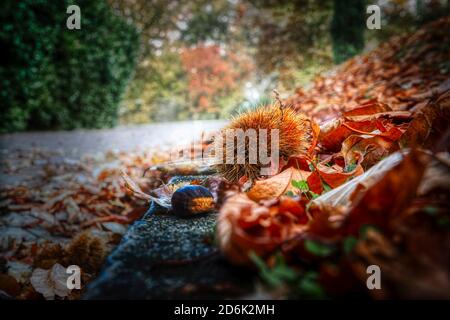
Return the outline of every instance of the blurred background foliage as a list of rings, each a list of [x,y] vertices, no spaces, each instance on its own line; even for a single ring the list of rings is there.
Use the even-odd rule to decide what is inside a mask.
[[[118,122],[124,124],[193,119],[211,119],[228,117],[232,113],[270,97],[273,88],[287,95],[297,87],[307,86],[312,77],[385,40],[395,34],[412,31],[424,23],[449,13],[449,2],[444,0],[380,0],[369,3],[381,6],[382,30],[366,30],[366,6],[369,2],[364,0],[292,0],[80,0],[74,1],[4,0],[2,4],[0,31],[0,41],[5,54],[0,67],[2,108],[1,123],[2,132],[32,129],[63,129],[113,126]],[[67,16],[66,9],[69,4],[78,4],[81,9],[81,30],[69,30],[65,27]]]
[[[139,36],[136,28],[122,18],[115,15],[106,1],[76,1],[82,10],[81,30],[68,30],[66,26],[66,8],[73,3],[68,0],[51,1],[35,0],[4,0],[2,4],[0,30],[0,41],[3,54],[0,70],[0,95],[3,110],[0,123],[2,132],[29,129],[70,129],[80,127],[98,127],[111,126],[117,123],[117,109],[123,93],[136,65],[139,48]]]

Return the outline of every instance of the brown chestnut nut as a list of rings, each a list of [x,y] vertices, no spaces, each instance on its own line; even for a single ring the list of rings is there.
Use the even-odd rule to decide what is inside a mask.
[[[189,185],[180,188],[173,193],[171,200],[172,208],[175,215],[182,217],[187,217],[199,214],[202,214],[210,212],[214,210],[214,200],[212,195],[210,191],[206,188],[202,186],[198,185]]]

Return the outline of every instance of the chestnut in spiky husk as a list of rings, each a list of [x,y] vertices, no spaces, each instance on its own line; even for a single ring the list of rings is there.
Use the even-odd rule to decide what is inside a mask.
[[[260,177],[260,171],[263,166],[258,156],[258,162],[254,164],[249,163],[248,155],[249,145],[247,138],[245,144],[246,156],[244,164],[237,164],[237,142],[229,146],[226,142],[226,130],[233,129],[241,129],[245,131],[249,129],[254,129],[257,133],[257,139],[259,142],[259,129],[267,129],[267,156],[271,157],[270,152],[271,148],[270,129],[279,129],[279,157],[286,160],[291,156],[306,153],[310,146],[313,134],[310,119],[290,108],[276,105],[271,105],[259,107],[241,114],[232,120],[230,124],[224,128],[221,132],[223,140],[223,162],[215,165],[215,169],[224,177],[231,182],[236,182],[242,177],[247,177],[250,181]],[[234,161],[232,165],[226,163],[227,154],[234,154]]]
[[[171,201],[173,211],[175,215],[182,217],[187,217],[210,212],[214,210],[214,201],[213,196],[210,191],[206,188],[202,186],[196,185],[190,185],[179,188],[175,191],[172,196]]]

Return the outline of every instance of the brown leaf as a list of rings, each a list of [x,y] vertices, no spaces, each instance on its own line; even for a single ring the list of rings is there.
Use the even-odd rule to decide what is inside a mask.
[[[344,172],[342,169],[338,170],[334,167],[328,167],[324,165],[320,164],[317,165],[317,169],[320,176],[331,188],[336,188],[343,184],[352,178],[360,175],[364,173],[362,166],[358,162],[354,169],[348,172]]]
[[[341,145],[345,139],[356,132],[371,132],[377,129],[376,121],[359,121],[361,122],[346,121],[342,119],[339,119],[321,128],[321,135],[319,140],[323,148],[327,150],[334,151],[340,151]]]
[[[247,192],[247,196],[252,200],[257,201],[280,197],[289,191],[296,193],[298,190],[294,187],[293,187],[291,182],[294,180],[306,180],[311,173],[311,172],[296,169],[292,167],[290,167],[278,174],[270,178],[264,180],[260,180],[256,182],[252,188]]]
[[[10,296],[15,297],[20,293],[20,285],[16,280],[15,278],[7,274],[0,273],[0,290],[5,292],[10,295]]]
[[[55,264],[50,270],[38,269],[40,268],[35,269],[30,279],[31,283],[35,290],[43,295],[45,299],[49,300],[53,300],[57,296],[62,298],[66,297],[70,294],[71,290],[67,286],[67,281],[68,275],[65,268],[59,264]]]
[[[252,251],[259,256],[264,256],[273,253],[276,248],[285,241],[304,231],[308,220],[303,206],[298,201],[288,197],[282,197],[277,201],[273,201],[265,205],[261,205],[249,199],[246,194],[241,193],[228,198],[220,210],[217,226],[217,238],[219,242],[219,246],[221,250],[229,260],[236,264],[249,264],[249,255]]]
[[[360,164],[366,169],[375,164],[388,155],[399,149],[398,143],[380,136],[366,137],[358,135],[351,135],[343,142],[341,152],[345,160],[346,167],[353,164]]]
[[[419,147],[431,148],[438,142],[440,138],[449,127],[450,119],[450,92],[443,95],[436,101],[431,101],[421,109],[417,110],[414,119],[410,124],[403,136],[401,140],[402,145],[410,147]]]
[[[425,165],[428,158],[426,154],[418,151],[412,151],[397,165],[385,174],[383,178],[372,186],[355,200],[357,204],[348,214],[348,218],[345,223],[346,234],[357,235],[361,226],[366,224],[378,226],[382,229],[386,229],[392,224],[394,220],[400,216],[402,212],[415,196],[425,169]]]
[[[151,196],[143,192],[139,186],[123,171],[122,170],[121,175],[121,176],[125,183],[125,188],[130,191],[133,195],[140,199],[146,200],[149,201],[151,200]]]
[[[376,99],[372,99],[372,100],[366,102],[358,107],[343,113],[343,116],[347,118],[351,117],[364,116],[371,116],[377,114],[393,111],[392,110],[387,104],[378,103]]]
[[[344,207],[350,210],[352,203],[352,195],[356,196],[365,191],[385,175],[390,170],[401,161],[403,156],[401,152],[397,152],[382,160],[363,174],[328,192],[311,201],[314,203],[334,207]]]

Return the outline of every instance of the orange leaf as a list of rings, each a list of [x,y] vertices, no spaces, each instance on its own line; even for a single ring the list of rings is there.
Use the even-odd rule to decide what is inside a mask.
[[[358,107],[348,111],[343,114],[344,117],[350,117],[357,116],[370,115],[391,111],[392,109],[388,106],[385,104],[379,103],[375,100],[377,99],[373,99]]]
[[[307,152],[308,155],[311,156],[314,154],[315,148],[318,142],[318,140],[320,133],[320,127],[312,120],[309,122],[311,123],[312,133],[312,139],[311,144]]]
[[[292,180],[306,180],[311,173],[306,171],[299,170],[292,167],[290,167],[278,174],[270,178],[264,180],[260,180],[256,182],[252,188],[247,192],[249,198],[255,201],[277,198],[289,191],[295,192],[299,190],[291,185]]]
[[[355,130],[366,132],[371,132],[376,129],[376,121],[364,121],[360,122],[346,121],[340,119],[322,128],[320,140],[321,145],[326,149],[332,151],[338,151],[341,149],[341,145],[346,138],[355,133]],[[349,129],[349,127],[355,129],[353,130]]]
[[[334,168],[325,166],[321,164],[317,164],[317,168],[319,171],[320,176],[330,187],[335,188],[343,184],[349,180],[349,178],[354,177],[360,175],[364,173],[364,171],[360,164],[357,164],[355,168],[352,171],[348,172],[339,171]]]

